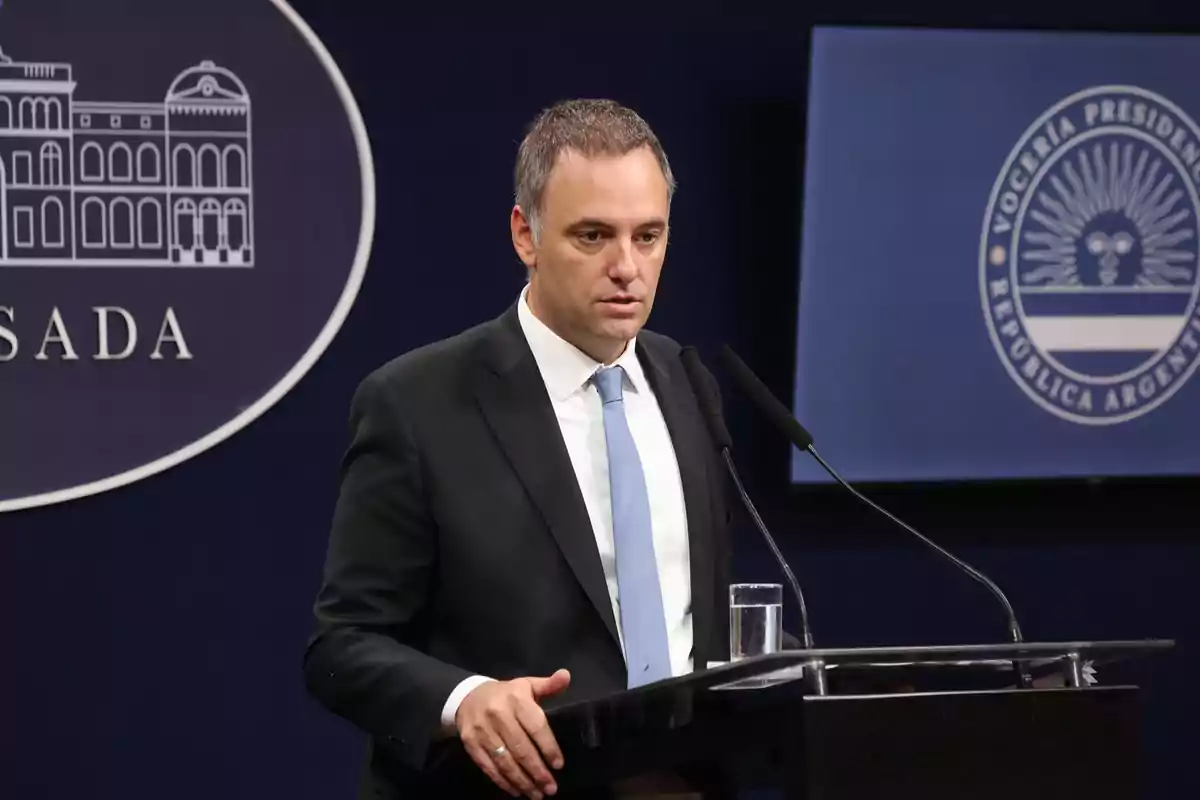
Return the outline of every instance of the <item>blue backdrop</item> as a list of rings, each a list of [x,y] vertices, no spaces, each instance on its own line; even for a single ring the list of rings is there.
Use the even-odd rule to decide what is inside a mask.
[[[507,238],[511,164],[522,127],[539,108],[563,96],[608,94],[639,108],[662,135],[680,181],[670,255],[652,325],[710,353],[726,340],[786,399],[792,385],[801,165],[808,74],[807,25],[827,12],[746,5],[747,18],[720,18],[689,4],[686,29],[678,28],[679,9],[640,11],[625,40],[595,44],[597,19],[485,19],[472,24],[399,4],[347,4],[297,3],[339,61],[364,110],[378,163],[380,223],[372,262],[356,307],[325,357],[278,406],[238,436],[182,466],[122,490],[63,505],[0,516],[0,607],[5,608],[0,680],[0,796],[20,800],[78,797],[191,800],[275,797],[325,799],[353,796],[363,745],[362,736],[306,699],[299,670],[332,509],[350,396],[361,375],[398,353],[499,313],[515,295],[523,276]],[[1026,485],[889,488],[878,499],[977,563],[1009,589],[1029,638],[1175,636],[1185,644],[1173,655],[1100,675],[1143,683],[1148,797],[1196,797],[1194,721],[1200,705],[1192,667],[1200,620],[1189,586],[1200,568],[1193,481],[1147,485]],[[830,645],[995,641],[1003,637],[1003,617],[977,587],[823,486],[794,493],[789,486],[790,452],[727,384],[727,410],[748,484],[807,589],[817,638]],[[738,577],[776,578],[769,554],[748,527],[739,543]],[[1010,16],[1009,22],[1046,22],[1046,3],[1041,4]],[[836,13],[880,20],[898,13],[859,6]]]
[[[1200,69],[1200,41],[1194,38],[1039,32],[822,29],[813,38],[795,397],[796,410],[850,479],[877,480],[1200,474],[1200,381],[1189,380],[1200,361],[1200,318],[1196,318],[1200,131],[1184,115],[1200,115],[1200,88],[1189,78]],[[1104,256],[1086,248],[1128,234],[1130,251]],[[829,479],[800,453],[793,469],[798,480]],[[1098,263],[1108,258],[1114,267],[1111,278]],[[1057,105],[1043,125],[1037,119]]]

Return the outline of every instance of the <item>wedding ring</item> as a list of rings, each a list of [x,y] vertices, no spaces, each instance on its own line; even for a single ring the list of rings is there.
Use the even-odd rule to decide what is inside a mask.
[[[498,758],[507,752],[507,748],[503,745],[492,751],[493,756]]]

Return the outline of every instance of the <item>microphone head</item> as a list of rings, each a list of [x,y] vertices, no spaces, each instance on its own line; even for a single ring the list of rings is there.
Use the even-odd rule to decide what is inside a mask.
[[[813,443],[813,437],[782,403],[774,396],[766,386],[727,345],[723,345],[719,353],[719,359],[726,367],[735,380],[772,423],[782,432],[787,435],[796,446],[803,450],[808,449]]]
[[[681,349],[681,361],[685,372],[696,396],[711,437],[719,450],[732,448],[732,440],[723,417],[719,389],[715,377],[703,364],[695,347],[686,346]]]

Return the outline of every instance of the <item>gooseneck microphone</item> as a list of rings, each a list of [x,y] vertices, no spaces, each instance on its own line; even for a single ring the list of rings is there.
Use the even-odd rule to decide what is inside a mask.
[[[805,597],[798,581],[744,487],[731,456],[732,440],[723,418],[719,390],[714,377],[703,365],[695,348],[688,346],[681,350],[681,361],[697,399],[709,433],[721,454],[722,459],[741,500],[783,571],[798,603],[802,629],[802,643],[805,650],[815,649]],[[813,682],[817,693],[823,695],[828,692],[823,665],[817,661],[811,664]]]
[[[912,535],[986,588],[1001,603],[1007,618],[1009,634],[1014,643],[1023,644],[1024,638],[1012,605],[998,585],[980,571],[942,547],[866,497],[848,483],[818,454],[813,446],[813,437],[733,351],[725,344],[720,353],[719,359],[740,386],[767,418],[799,448],[806,451],[843,487],[861,501]],[[1030,686],[1030,677],[1017,661],[1013,664],[1023,686]]]

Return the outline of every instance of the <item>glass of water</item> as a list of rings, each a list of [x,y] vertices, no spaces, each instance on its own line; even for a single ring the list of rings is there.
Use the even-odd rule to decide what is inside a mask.
[[[744,583],[730,585],[730,659],[734,661],[749,657],[780,652],[782,642],[782,584]]]

